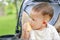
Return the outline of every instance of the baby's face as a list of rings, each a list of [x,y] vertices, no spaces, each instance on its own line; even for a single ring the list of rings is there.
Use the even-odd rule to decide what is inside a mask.
[[[43,21],[48,22],[50,18],[50,16],[48,15],[43,16],[41,13],[33,13],[30,15],[33,20],[33,22],[31,22],[31,25],[33,29],[38,29],[46,25],[43,24]]]
[[[51,17],[50,18],[49,14],[43,15],[42,12],[38,12],[40,13],[32,13],[30,14],[31,18],[35,21],[39,21],[37,20],[41,21],[46,20],[48,22],[49,21]]]

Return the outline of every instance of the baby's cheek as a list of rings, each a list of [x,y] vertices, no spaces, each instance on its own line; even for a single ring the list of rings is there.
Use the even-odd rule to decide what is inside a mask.
[[[36,25],[32,24],[31,23],[31,27],[34,27]]]
[[[32,25],[32,28],[37,29],[35,28],[39,28],[39,24],[37,23],[36,23]]]
[[[35,23],[31,25],[32,30],[33,29],[36,29],[37,24]]]

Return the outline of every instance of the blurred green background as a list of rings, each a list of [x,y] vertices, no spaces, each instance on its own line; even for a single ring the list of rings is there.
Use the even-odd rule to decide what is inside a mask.
[[[18,12],[19,12],[20,6],[22,2],[22,0],[0,0],[0,36],[10,34],[15,34],[16,25],[17,21]],[[17,6],[16,4],[17,2]],[[18,11],[17,10],[18,8]]]

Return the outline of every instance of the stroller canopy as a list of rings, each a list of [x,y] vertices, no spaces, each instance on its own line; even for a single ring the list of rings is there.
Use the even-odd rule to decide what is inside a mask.
[[[56,22],[60,13],[60,6],[59,5],[60,1],[56,1],[52,0],[53,1],[49,1],[50,5],[52,6],[54,10],[54,14],[51,20],[50,20],[49,24],[54,25]],[[26,0],[23,5],[23,7],[22,12],[23,10],[27,12],[28,16],[29,15],[31,10],[33,6],[39,4],[40,2],[41,0],[40,1],[38,0],[39,2],[34,1],[36,2],[33,1],[33,0]],[[42,1],[43,3],[43,0]]]

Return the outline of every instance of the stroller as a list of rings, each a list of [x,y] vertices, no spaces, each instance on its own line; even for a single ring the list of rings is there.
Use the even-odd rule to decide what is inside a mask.
[[[0,40],[6,40],[4,39],[9,40],[10,37],[10,40],[19,40],[17,39],[21,38],[22,33],[22,15],[24,10],[29,16],[29,14],[33,6],[38,4],[40,2],[49,2],[50,4],[54,9],[54,14],[52,18],[49,22],[51,25],[54,25],[56,22],[60,13],[60,0],[23,0],[22,4],[21,5],[20,10],[18,16],[17,24],[16,29],[16,35],[10,35],[2,36],[1,35]],[[20,28],[20,29],[19,30],[19,28]],[[23,39],[21,39],[21,40],[22,40]]]

